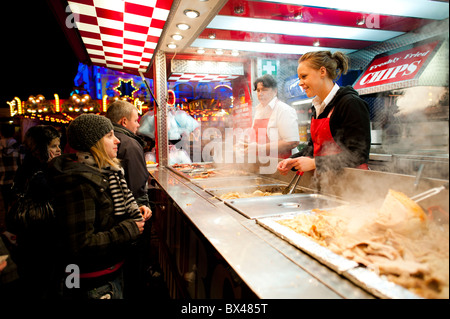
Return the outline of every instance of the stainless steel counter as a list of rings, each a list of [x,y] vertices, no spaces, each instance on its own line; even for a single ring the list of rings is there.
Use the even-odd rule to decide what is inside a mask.
[[[304,253],[259,225],[254,220],[246,218],[201,188],[166,168],[160,168],[151,172],[157,184],[177,206],[179,213],[184,215],[214,248],[257,297],[265,299],[281,298],[285,299],[300,298],[318,298],[322,299],[337,298],[374,298],[373,296],[308,255]]]

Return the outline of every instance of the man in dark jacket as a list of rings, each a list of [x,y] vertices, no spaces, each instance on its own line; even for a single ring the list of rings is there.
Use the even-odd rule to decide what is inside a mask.
[[[136,107],[127,101],[117,100],[110,104],[106,113],[106,117],[110,119],[113,124],[115,136],[120,140],[117,157],[121,162],[122,167],[124,168],[126,181],[142,213],[151,212],[148,194],[148,182],[150,175],[147,169],[144,152],[145,141],[136,135],[139,126],[139,116]],[[130,252],[124,275],[126,280],[130,283],[128,286],[129,290],[125,290],[125,295],[129,297],[140,297],[146,287],[145,281],[147,268],[150,268],[149,258],[151,230],[151,221],[146,224],[146,230],[143,235]]]
[[[149,204],[147,184],[150,176],[146,166],[143,147],[145,146],[145,141],[135,134],[139,127],[139,118],[137,110],[131,103],[122,100],[118,100],[110,104],[106,113],[106,117],[110,119],[114,127],[114,134],[120,141],[118,152],[118,156],[125,171],[125,177],[128,185],[139,206],[148,208]]]

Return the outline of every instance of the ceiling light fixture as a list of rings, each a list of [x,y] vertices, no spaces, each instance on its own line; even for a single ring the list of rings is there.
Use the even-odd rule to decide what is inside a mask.
[[[216,38],[216,34],[214,33],[210,33],[208,36],[209,39],[215,39]]]
[[[224,53],[222,49],[216,49],[215,52],[217,55],[223,55],[223,53]]]
[[[234,56],[238,56],[239,55],[239,51],[235,50],[232,50],[231,55]]]
[[[190,26],[189,25],[184,23],[181,23],[176,25],[178,29],[182,30],[186,30],[190,29]]]
[[[320,42],[321,41],[317,40],[313,42],[313,46],[317,47],[320,46]]]
[[[202,48],[198,48],[200,49],[197,49],[197,53],[202,54],[206,53],[204,52],[206,51]]]
[[[173,40],[179,41],[179,40],[183,39],[183,36],[179,34],[174,34],[171,36]]]
[[[311,51],[311,45],[307,46],[308,45],[288,45],[273,43],[247,42],[240,41],[220,40],[211,40],[207,39],[197,38],[190,46],[197,48],[199,47],[207,49],[213,49],[220,47],[226,50],[238,50],[241,52],[245,51],[265,53],[286,54],[292,54],[297,55],[306,53]],[[328,50],[332,52],[339,51],[344,53],[349,54],[356,51],[355,49],[349,49],[326,47],[321,47],[322,50]]]
[[[342,26],[337,26],[321,24],[307,23],[300,21],[286,21],[272,20],[257,18],[251,18],[232,16],[216,15],[207,27],[213,29],[238,31],[257,32],[261,34],[279,34],[299,36],[306,36],[316,38],[333,38],[372,41],[384,41],[403,34],[405,32],[384,30],[374,28],[370,29]]]
[[[168,48],[173,49],[177,48],[177,45],[173,43],[169,43],[167,46]]]
[[[190,9],[186,9],[188,10],[184,10],[184,14],[188,17],[193,19],[199,17],[200,15],[200,13],[198,11]]]
[[[435,19],[439,20],[448,18],[448,1],[421,1],[399,0],[394,1],[390,0],[365,1],[357,0],[334,1],[326,0],[302,0],[301,5],[305,6],[326,7],[341,11],[366,12],[370,12],[373,14],[388,15],[405,16],[418,18]],[[299,0],[260,0],[266,2],[280,3],[284,5],[299,5]]]

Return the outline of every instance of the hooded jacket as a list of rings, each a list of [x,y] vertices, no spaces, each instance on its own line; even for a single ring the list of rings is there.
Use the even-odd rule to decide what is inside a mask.
[[[102,173],[93,167],[77,162],[76,154],[65,154],[54,159],[50,164],[49,173],[50,181],[55,192],[54,208],[57,217],[62,248],[63,264],[75,264],[79,266],[81,273],[91,272],[105,269],[124,260],[126,250],[132,242],[139,237],[139,229],[131,215],[118,216],[114,214],[114,205],[110,193],[108,175]]]
[[[369,108],[367,103],[359,97],[358,93],[350,86],[340,87],[335,96],[326,107],[322,113],[317,117],[314,106],[312,109],[312,118],[317,119],[327,118],[330,112],[333,111],[330,117],[330,130],[334,140],[342,150],[340,154],[316,157],[316,171],[321,172],[331,170],[335,171],[347,167],[355,168],[364,163],[368,163],[371,143],[370,121]],[[298,153],[294,154],[292,158],[303,156],[313,157],[314,151],[313,141],[309,138],[308,145]]]

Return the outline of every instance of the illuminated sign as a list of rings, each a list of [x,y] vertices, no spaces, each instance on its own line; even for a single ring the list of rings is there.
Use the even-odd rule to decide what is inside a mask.
[[[431,43],[425,44],[406,50],[401,51],[394,54],[385,53],[374,58],[364,73],[358,78],[353,87],[357,90],[380,85],[387,84],[414,79],[415,77],[419,75],[420,71],[427,60],[432,54],[439,41],[436,41]]]

